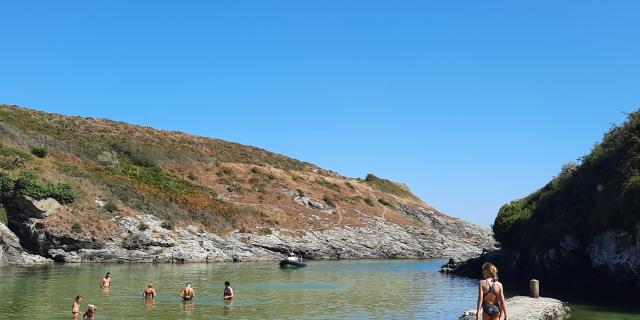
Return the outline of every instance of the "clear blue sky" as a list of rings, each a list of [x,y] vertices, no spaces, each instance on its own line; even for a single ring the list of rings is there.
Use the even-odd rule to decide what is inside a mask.
[[[5,1],[0,6],[0,102],[65,114],[102,117],[219,138],[260,147],[314,163],[352,177],[362,177],[369,172],[407,184],[422,198],[445,213],[485,225],[491,224],[500,205],[533,192],[560,171],[561,165],[589,152],[612,123],[621,123],[626,113],[640,107],[640,1],[498,1],[367,1],[356,1]]]

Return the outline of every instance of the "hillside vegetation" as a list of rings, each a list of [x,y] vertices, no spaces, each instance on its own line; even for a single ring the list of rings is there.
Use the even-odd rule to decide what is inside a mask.
[[[511,202],[500,209],[493,227],[495,237],[505,248],[519,250],[531,247],[549,247],[561,240],[564,235],[571,235],[581,243],[587,243],[597,234],[605,230],[618,229],[627,230],[633,233],[640,219],[640,111],[628,114],[628,118],[622,125],[611,128],[605,135],[603,141],[595,146],[589,155],[582,158],[579,164],[568,164],[563,167],[561,173],[541,189],[522,199]]]
[[[356,226],[363,223],[360,214],[365,211],[400,224],[416,224],[415,220],[392,209],[397,205],[410,204],[427,205],[409,191],[406,186],[370,175],[365,179],[350,179],[308,163],[254,147],[172,131],[165,131],[102,119],[63,116],[7,105],[0,105],[0,198],[5,199],[22,194],[37,199],[51,197],[68,206],[67,211],[45,221],[58,232],[88,233],[94,236],[110,237],[109,217],[116,213],[123,215],[139,212],[150,213],[166,221],[166,228],[172,228],[178,224],[192,224],[205,230],[221,234],[238,229],[244,232],[269,232],[271,227],[292,231],[304,229],[323,229],[339,224]],[[296,196],[313,198],[336,210],[327,219],[317,219],[317,212],[294,201]]]

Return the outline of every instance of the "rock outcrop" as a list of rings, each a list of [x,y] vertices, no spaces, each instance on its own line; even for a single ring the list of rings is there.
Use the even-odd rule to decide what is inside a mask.
[[[438,214],[433,210],[420,207],[401,207],[402,212],[423,223],[423,227],[414,227],[392,223],[380,217],[362,215],[367,221],[366,226],[337,226],[319,231],[307,230],[295,236],[283,229],[273,229],[270,234],[243,233],[238,231],[222,236],[200,230],[192,226],[182,226],[171,229],[164,229],[162,221],[149,214],[115,215],[111,221],[121,229],[120,235],[106,239],[56,234],[46,229],[42,222],[43,217],[54,215],[59,207],[50,199],[41,202],[22,197],[12,209],[11,218],[13,227],[33,252],[60,262],[169,262],[174,263],[193,262],[279,260],[286,252],[295,252],[309,259],[411,258],[434,258],[453,257],[461,259],[476,255],[485,249],[493,247],[494,243],[490,232],[482,227]],[[317,210],[328,210],[324,207]]]
[[[40,256],[31,254],[24,250],[20,244],[18,237],[6,226],[0,222],[0,266],[11,265],[25,265],[45,263],[50,261],[52,261]]]
[[[567,303],[551,298],[533,298],[521,296],[515,296],[507,300],[508,319],[515,320],[553,320],[568,319],[570,314],[570,309]],[[459,320],[476,320],[476,310],[469,310],[464,312],[462,316],[459,317]]]

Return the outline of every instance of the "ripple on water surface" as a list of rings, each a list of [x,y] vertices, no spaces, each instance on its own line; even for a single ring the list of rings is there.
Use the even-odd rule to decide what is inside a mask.
[[[377,318],[400,319],[456,319],[462,311],[475,307],[476,281],[437,273],[444,260],[396,260],[368,261],[310,261],[308,267],[295,270],[281,270],[276,262],[167,265],[137,264],[101,264],[65,265],[59,264],[36,267],[12,267],[0,269],[0,313],[3,319],[69,319],[73,297],[83,295],[83,309],[90,303],[98,306],[98,319],[254,319],[258,318],[285,319],[313,318],[330,319],[364,319]],[[187,281],[192,283],[196,291],[196,299],[192,302],[182,302],[178,294]],[[223,283],[230,280],[237,297],[231,304],[222,300]],[[154,284],[159,296],[150,302],[142,299],[142,290],[151,280]],[[97,286],[100,279],[108,270],[113,276],[113,287],[109,290],[102,290]]]

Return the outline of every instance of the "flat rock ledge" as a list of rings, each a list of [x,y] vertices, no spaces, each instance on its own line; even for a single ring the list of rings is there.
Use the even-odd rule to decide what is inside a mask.
[[[569,319],[570,309],[567,303],[551,298],[533,298],[522,296],[515,296],[507,300],[508,320],[546,320]],[[458,320],[476,320],[476,314],[475,310],[467,310]]]

